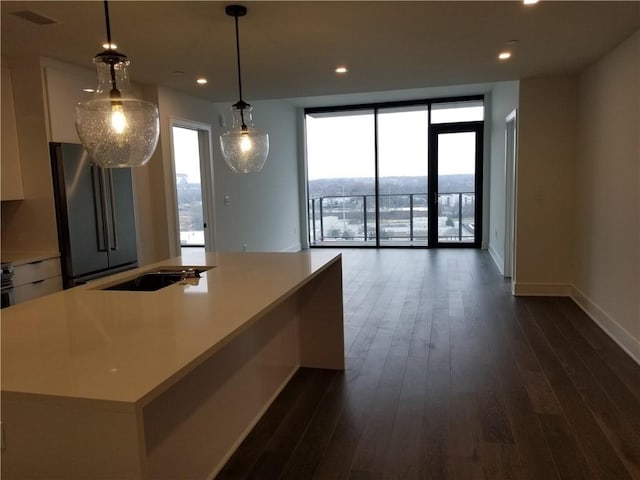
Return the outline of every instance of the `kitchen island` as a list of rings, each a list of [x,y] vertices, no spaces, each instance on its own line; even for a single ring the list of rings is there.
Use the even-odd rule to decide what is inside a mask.
[[[206,253],[187,255],[120,274],[6,309],[2,313],[2,478],[105,478],[200,479],[214,476],[299,367],[344,369],[341,256],[324,251],[304,251],[295,253]],[[212,266],[197,281],[180,282],[153,292],[120,291],[103,289],[158,267],[178,266]]]

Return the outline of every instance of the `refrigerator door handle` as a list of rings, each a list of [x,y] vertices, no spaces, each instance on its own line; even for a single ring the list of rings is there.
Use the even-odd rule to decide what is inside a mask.
[[[102,211],[103,225],[105,241],[105,247],[108,251],[112,249],[111,244],[111,225],[109,219],[109,213],[107,210],[109,209],[109,205],[107,202],[107,179],[105,174],[104,169],[99,167],[100,177],[100,189],[102,205]]]
[[[104,208],[104,186],[102,180],[102,172],[97,166],[91,166],[94,199],[95,203],[94,213],[96,221],[97,229],[98,251],[103,252],[107,252],[107,242],[106,233],[107,229],[106,218]]]
[[[112,236],[113,240],[113,246],[109,246],[111,250],[118,250],[118,234],[116,212],[116,207],[114,191],[114,181],[113,176],[112,169],[108,170],[109,195],[111,215]]]

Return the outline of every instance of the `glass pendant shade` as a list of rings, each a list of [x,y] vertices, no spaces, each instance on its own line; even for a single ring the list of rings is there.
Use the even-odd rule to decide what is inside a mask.
[[[157,107],[151,103],[138,99],[132,95],[128,71],[129,61],[127,57],[113,50],[107,50],[93,58],[97,69],[98,86],[96,91],[89,100],[77,104],[75,108],[75,124],[80,139],[92,160],[99,166],[110,168],[119,167],[141,167],[149,161],[157,146],[159,131],[159,120]]]
[[[267,133],[256,130],[253,124],[251,111],[252,107],[242,99],[242,82],[239,39],[238,18],[247,15],[247,8],[242,5],[229,5],[225,7],[225,11],[228,16],[234,17],[235,23],[237,66],[239,99],[232,107],[233,124],[231,129],[220,136],[221,152],[226,163],[234,173],[248,173],[259,172],[265,164],[269,150],[269,138]]]
[[[259,172],[263,167],[266,161],[269,150],[269,138],[268,134],[255,129],[252,122],[251,107],[242,101],[243,105],[239,106],[236,104],[232,107],[233,117],[233,125],[231,129],[220,136],[220,142],[222,154],[226,163],[234,173],[248,173]]]

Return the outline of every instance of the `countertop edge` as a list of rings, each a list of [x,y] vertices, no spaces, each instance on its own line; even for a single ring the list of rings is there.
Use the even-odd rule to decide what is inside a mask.
[[[147,405],[209,359],[211,357],[252,326],[257,321],[276,308],[280,305],[293,294],[300,290],[316,277],[337,262],[341,262],[342,258],[341,253],[337,253],[334,257],[329,260],[314,272],[296,285],[275,299],[267,306],[248,319],[197,357],[194,358],[187,364],[136,400],[135,404],[138,408],[142,408]]]

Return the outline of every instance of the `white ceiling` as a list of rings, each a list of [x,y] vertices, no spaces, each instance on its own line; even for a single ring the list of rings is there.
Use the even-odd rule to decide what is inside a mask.
[[[239,19],[244,95],[247,100],[362,92],[508,80],[580,71],[640,28],[640,1],[544,1],[529,7],[519,1],[475,2],[332,1],[244,2],[249,14]],[[234,21],[223,12],[228,2],[204,1],[113,1],[109,3],[113,39],[131,61],[131,76],[138,82],[160,84],[216,101],[237,100]],[[92,69],[91,60],[106,39],[102,1],[34,2],[1,0],[1,56],[41,55]],[[52,25],[35,25],[10,13],[27,9],[60,22]],[[500,63],[496,56],[509,40],[518,40],[512,60]],[[344,63],[350,70],[346,76],[337,76],[332,69]],[[205,75],[210,81],[204,88],[195,84],[196,76]]]

